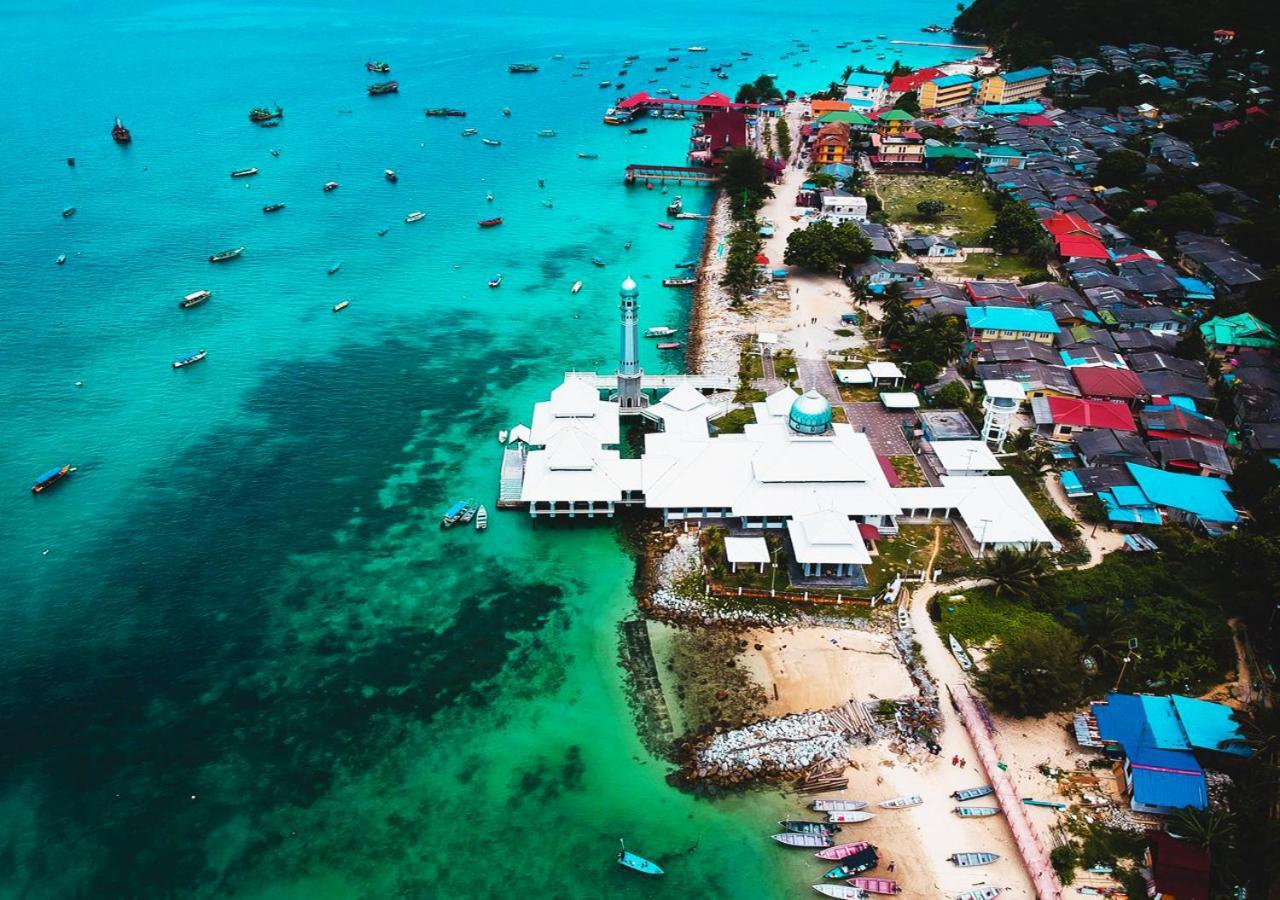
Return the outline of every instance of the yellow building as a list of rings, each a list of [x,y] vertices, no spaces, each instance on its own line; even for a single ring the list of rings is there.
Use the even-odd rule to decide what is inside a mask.
[[[1042,94],[1047,86],[1051,72],[1041,66],[1017,71],[990,76],[983,81],[979,93],[979,102],[983,104],[1004,104],[1015,103],[1034,98]]]
[[[918,94],[919,107],[923,111],[945,110],[963,105],[973,98],[975,82],[970,78],[961,74],[957,74],[929,80],[921,84]]]

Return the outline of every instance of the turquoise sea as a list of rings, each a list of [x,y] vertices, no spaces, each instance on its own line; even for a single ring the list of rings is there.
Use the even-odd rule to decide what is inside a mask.
[[[684,326],[688,296],[658,283],[700,246],[701,224],[657,230],[667,197],[621,185],[626,161],[682,162],[688,122],[647,121],[647,136],[600,124],[623,55],[638,53],[626,90],[666,86],[689,97],[770,71],[799,92],[827,84],[852,57],[834,44],[880,34],[911,39],[953,10],[940,0],[781,7],[756,0],[702,8],[661,0],[638,7],[514,4],[47,3],[3,3],[0,73],[8,104],[0,186],[0,436],[0,896],[13,897],[710,897],[803,895],[811,867],[766,840],[786,801],[766,793],[710,803],[667,787],[667,765],[640,744],[618,665],[618,622],[631,612],[634,565],[613,527],[533,528],[521,514],[494,512],[500,430],[523,420],[567,368],[613,368],[617,285],[629,272],[641,283],[642,323]],[[490,532],[437,529],[439,510],[468,495],[491,504]],[[612,863],[618,837],[668,867],[664,881],[637,881]],[[368,98],[366,58],[390,60],[399,95]],[[43,497],[27,490],[38,473],[67,462],[80,471]],[[246,121],[250,106],[278,103],[286,110],[282,126],[263,130]],[[675,45],[712,48],[652,73]],[[646,370],[680,370],[679,356],[659,357],[647,341]],[[215,293],[208,304],[183,312],[176,301],[200,287]],[[940,61],[945,51],[911,47],[899,57],[914,64]],[[468,119],[425,119],[427,106],[465,107]],[[720,83],[705,68],[755,52]],[[175,372],[171,359],[203,347],[207,361]],[[108,134],[118,114],[135,136],[123,149]],[[243,244],[243,258],[214,267],[207,255]],[[496,149],[459,134],[468,125],[503,141]],[[811,53],[781,60],[794,37],[810,42]],[[538,75],[508,75],[512,61],[538,62]],[[233,182],[228,172],[251,165],[262,174]],[[475,222],[499,214],[505,226],[481,232]],[[706,209],[710,196],[686,189],[685,200]]]

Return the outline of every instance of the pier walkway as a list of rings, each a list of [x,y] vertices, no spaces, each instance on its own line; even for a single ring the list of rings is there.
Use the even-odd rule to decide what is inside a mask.
[[[525,465],[525,445],[522,441],[504,445],[501,469],[499,494],[497,502],[497,508],[515,508],[520,507]]]
[[[700,392],[736,391],[740,381],[736,376],[718,375],[685,375],[679,374],[649,375],[642,375],[641,386],[643,390],[670,390],[683,384],[687,384]],[[603,375],[591,373],[565,372],[566,379],[571,377],[586,380],[594,379],[595,387],[599,390],[607,390],[612,391],[617,389],[617,375]]]
[[[663,183],[674,182],[678,184],[713,185],[719,181],[720,176],[717,170],[703,167],[696,167],[632,163],[625,168],[624,180],[627,185],[634,185],[639,181]]]

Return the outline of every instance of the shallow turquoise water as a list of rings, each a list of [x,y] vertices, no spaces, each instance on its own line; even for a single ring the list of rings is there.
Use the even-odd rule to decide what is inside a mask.
[[[644,137],[599,124],[623,54],[641,53],[627,86],[700,94],[707,67],[752,48],[758,65],[735,64],[729,86],[768,69],[799,90],[827,83],[848,58],[833,43],[879,33],[911,38],[947,6],[914,2],[848,15],[840,33],[810,34],[826,10],[794,8],[794,31],[778,30],[776,6],[746,3],[725,16],[664,3],[588,19],[556,7],[291,6],[216,4],[6,7],[0,71],[11,92],[0,195],[0,396],[5,397],[0,485],[0,717],[0,894],[8,896],[493,896],[513,887],[530,896],[783,896],[805,888],[808,865],[771,849],[764,836],[784,801],[768,795],[711,803],[676,793],[636,737],[617,664],[617,622],[629,611],[633,565],[611,528],[533,529],[521,515],[492,513],[489,534],[438,531],[437,512],[450,498],[495,496],[499,430],[520,421],[568,368],[612,368],[617,284],[628,273],[640,281],[643,323],[684,325],[686,296],[657,286],[675,261],[696,255],[701,226],[656,230],[666,198],[620,184],[626,161],[681,162],[688,123],[650,121]],[[637,882],[611,864],[617,836],[669,868],[664,882]],[[700,70],[647,71],[676,44],[707,44]],[[369,99],[365,58],[388,58],[402,93]],[[66,461],[81,470],[39,499],[26,490],[37,473]],[[287,110],[282,127],[262,130],[245,121],[250,106],[278,102]],[[810,40],[817,64],[779,60],[793,36]],[[134,144],[119,149],[107,134],[116,114],[134,131]],[[180,312],[176,300],[199,287],[215,293],[205,306]],[[469,119],[425,120],[422,107],[466,107]],[[201,347],[206,362],[175,373],[169,360]],[[529,59],[544,67],[536,76],[508,76],[506,62]],[[211,267],[207,254],[242,244],[241,260]],[[459,136],[466,125],[503,139],[498,149]],[[646,370],[680,369],[646,344]],[[496,213],[506,225],[481,232],[474,221]],[[232,182],[230,169],[260,167],[257,178]],[[907,61],[936,62],[938,51],[914,50]],[[585,78],[570,77],[579,58],[593,61]]]

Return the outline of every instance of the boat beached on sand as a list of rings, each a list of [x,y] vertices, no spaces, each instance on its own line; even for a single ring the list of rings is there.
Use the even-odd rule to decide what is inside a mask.
[[[895,809],[906,808],[921,805],[924,799],[918,795],[908,795],[880,802],[878,806],[887,809]]]
[[[988,817],[997,815],[1002,811],[997,807],[972,807],[958,806],[953,808],[953,812],[962,818],[981,817]]]
[[[974,889],[960,893],[955,896],[955,900],[993,900],[1000,895],[1002,888],[991,886],[981,886]]]
[[[828,847],[814,854],[817,858],[832,861],[840,861],[868,849],[873,849],[871,844],[866,841],[844,843]]]
[[[821,848],[830,847],[833,842],[831,837],[825,833],[807,834],[788,832],[771,835],[774,841],[785,846],[800,848]]]
[[[873,813],[862,811],[831,811],[827,813],[828,817],[828,822],[839,824],[854,824],[868,821],[874,817]]]
[[[856,877],[849,879],[849,884],[860,889],[872,894],[880,894],[891,895],[901,893],[901,888],[896,881],[890,879],[866,877]]]
[[[997,853],[985,852],[966,852],[956,853],[946,859],[958,867],[972,867],[992,864],[1000,858]]]
[[[867,896],[865,892],[855,887],[847,885],[817,884],[811,886],[817,893],[840,900],[864,900]]]
[[[955,791],[949,796],[958,801],[965,801],[991,795],[994,791],[993,787],[984,785],[979,787]]]
[[[817,812],[844,812],[864,810],[868,805],[865,801],[837,799],[815,800],[811,803],[811,808]]]
[[[829,835],[838,830],[838,826],[829,823],[803,820],[783,820],[778,823],[786,832],[804,834],[822,834]]]

